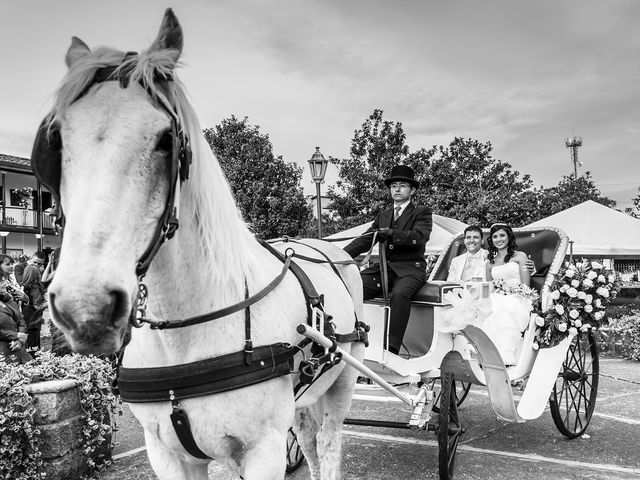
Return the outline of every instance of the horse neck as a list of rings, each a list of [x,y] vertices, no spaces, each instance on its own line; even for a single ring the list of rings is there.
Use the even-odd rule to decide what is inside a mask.
[[[262,255],[266,253],[259,245],[241,218],[229,186],[217,161],[212,155],[207,144],[205,149],[201,145],[194,147],[194,153],[199,151],[204,158],[194,158],[190,178],[183,183],[180,193],[178,214],[180,225],[175,237],[167,242],[159,252],[149,271],[149,283],[158,293],[154,300],[160,304],[158,310],[165,315],[176,314],[186,316],[199,314],[234,303],[245,296],[245,283],[254,279],[261,273],[256,271]],[[172,305],[168,298],[180,299],[172,303],[188,303],[188,305]]]

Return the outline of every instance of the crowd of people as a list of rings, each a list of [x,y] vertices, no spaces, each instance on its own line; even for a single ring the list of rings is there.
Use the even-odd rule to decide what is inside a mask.
[[[45,287],[43,281],[47,260],[46,254],[41,251],[36,251],[30,256],[22,256],[15,258],[7,254],[0,254],[0,355],[8,363],[29,361],[33,354],[41,348],[41,331],[43,323],[43,312],[46,306]]]

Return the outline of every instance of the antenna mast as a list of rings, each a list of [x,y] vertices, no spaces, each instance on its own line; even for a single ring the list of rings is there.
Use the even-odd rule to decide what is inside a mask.
[[[582,140],[581,136],[575,136],[571,137],[566,137],[565,142],[566,147],[571,149],[571,158],[574,168],[574,178],[577,179],[578,175],[577,170],[578,166],[582,166],[582,164],[578,159],[578,148],[582,146]]]

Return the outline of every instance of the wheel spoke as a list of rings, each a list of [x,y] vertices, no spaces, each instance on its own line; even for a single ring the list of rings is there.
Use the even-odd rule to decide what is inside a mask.
[[[570,346],[561,370],[556,381],[550,401],[551,413],[556,426],[562,434],[570,438],[575,438],[583,433],[588,427],[595,404],[597,392],[599,367],[596,345],[592,333],[580,332],[573,340]]]

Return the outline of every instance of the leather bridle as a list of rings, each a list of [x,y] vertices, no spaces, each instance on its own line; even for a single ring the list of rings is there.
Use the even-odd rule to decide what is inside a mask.
[[[170,187],[163,213],[156,227],[153,238],[136,263],[136,274],[141,279],[146,273],[152,260],[164,242],[173,237],[179,225],[176,206],[176,198],[180,183],[188,178],[191,161],[191,151],[188,138],[181,125],[179,117],[169,97],[168,84],[173,81],[172,76],[157,74],[154,84],[167,95],[159,94],[141,81],[139,83],[149,94],[157,105],[168,115],[171,121],[172,150],[170,157]],[[50,122],[51,114],[48,114],[40,125],[34,144],[31,159],[32,170],[40,182],[51,191],[57,201],[54,211],[57,225],[62,232],[64,226],[64,212],[60,197],[61,153],[62,143],[58,124]],[[118,81],[123,89],[128,86],[137,53],[128,51],[120,65],[100,68],[96,72],[92,80],[74,102],[83,97],[93,85],[110,81]]]

